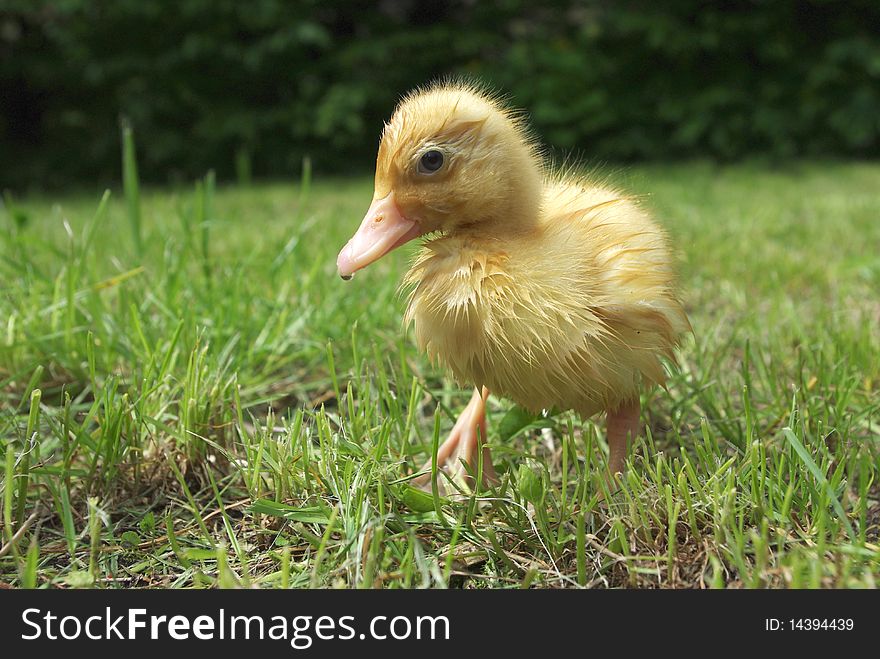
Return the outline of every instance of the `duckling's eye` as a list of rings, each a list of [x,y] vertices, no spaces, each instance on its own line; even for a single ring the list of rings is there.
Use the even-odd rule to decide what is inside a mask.
[[[419,172],[423,174],[432,174],[438,171],[442,166],[444,162],[444,155],[438,150],[432,149],[423,154],[419,161],[418,168]]]

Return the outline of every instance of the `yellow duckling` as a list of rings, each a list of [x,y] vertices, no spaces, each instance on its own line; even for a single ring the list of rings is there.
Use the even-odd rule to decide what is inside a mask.
[[[374,199],[359,229],[338,255],[337,267],[344,279],[400,245],[425,234],[435,234],[426,241],[405,279],[412,288],[405,320],[414,325],[418,346],[450,369],[458,381],[478,387],[439,453],[440,466],[462,477],[475,473],[480,450],[486,481],[496,477],[485,440],[485,402],[490,390],[530,410],[573,409],[584,418],[606,411],[610,473],[623,471],[629,439],[639,434],[640,386],[662,384],[666,378],[661,356],[670,358],[690,324],[676,296],[672,259],[665,234],[639,205],[622,193],[578,176],[553,174],[520,116],[483,90],[469,85],[444,83],[411,93],[401,102],[385,127],[377,157]]]

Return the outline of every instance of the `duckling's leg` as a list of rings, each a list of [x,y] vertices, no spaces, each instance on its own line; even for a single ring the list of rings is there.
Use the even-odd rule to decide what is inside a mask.
[[[624,472],[628,446],[628,440],[635,440],[641,430],[640,421],[640,403],[639,398],[620,404],[615,410],[607,410],[607,440],[609,448],[609,470],[612,475]]]
[[[485,443],[486,432],[485,403],[489,395],[489,390],[483,386],[482,391],[476,389],[468,405],[459,417],[448,437],[438,450],[438,469],[446,472],[454,481],[468,488],[473,488],[473,479],[468,472],[476,473],[479,465],[479,451],[482,450],[482,475],[485,484],[495,483],[498,479],[492,463],[490,450]],[[425,473],[413,480],[414,484],[426,490],[431,490],[431,465],[429,461],[422,469]],[[442,492],[446,478],[439,477],[438,484]]]

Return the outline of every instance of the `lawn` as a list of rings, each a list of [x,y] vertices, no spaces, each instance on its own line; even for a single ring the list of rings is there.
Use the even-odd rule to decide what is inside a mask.
[[[388,256],[346,284],[335,273],[335,254],[362,218],[373,190],[369,178],[249,186],[215,186],[210,177],[189,188],[116,191],[102,204],[101,191],[7,199],[0,213],[0,413],[2,501],[0,585],[35,587],[672,587],[877,587],[880,571],[880,164],[805,162],[782,166],[689,164],[630,167],[602,172],[641,195],[669,230],[679,255],[683,295],[694,329],[666,390],[643,393],[645,436],[636,446],[621,491],[603,493],[604,421],[565,414],[530,419],[505,400],[491,399],[489,435],[501,485],[452,500],[417,495],[404,480],[427,459],[471,394],[420,355],[400,325],[404,304],[397,290],[408,254]]]

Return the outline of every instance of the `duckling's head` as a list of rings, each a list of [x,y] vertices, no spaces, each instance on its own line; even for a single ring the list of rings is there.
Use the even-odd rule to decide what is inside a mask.
[[[472,85],[440,84],[411,94],[402,100],[385,126],[378,153],[373,201],[358,230],[339,254],[336,265],[344,279],[397,247],[424,234],[438,231],[449,234],[467,230],[479,235],[514,231],[535,222],[540,204],[542,168],[541,160],[520,116],[503,106],[496,97]]]

